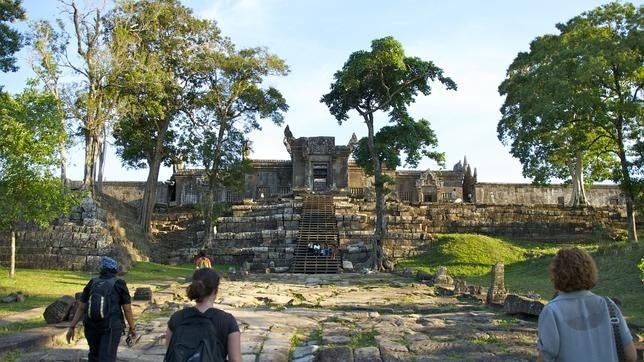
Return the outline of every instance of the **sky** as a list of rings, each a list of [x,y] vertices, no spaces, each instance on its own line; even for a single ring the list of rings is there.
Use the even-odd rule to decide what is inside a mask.
[[[372,40],[391,35],[403,45],[406,55],[432,61],[457,83],[458,91],[448,91],[439,83],[434,84],[432,94],[418,97],[410,109],[411,116],[429,120],[439,142],[437,150],[446,153],[446,170],[465,158],[477,171],[479,182],[523,183],[531,181],[522,176],[521,164],[497,138],[496,128],[501,116],[499,110],[504,100],[498,93],[498,87],[505,77],[506,70],[518,53],[529,49],[530,42],[538,36],[557,33],[555,25],[608,2],[591,0],[503,0],[480,1],[450,0],[213,0],[184,0],[183,4],[191,8],[197,17],[216,20],[224,36],[228,37],[240,48],[263,46],[286,61],[291,71],[286,77],[270,78],[265,83],[281,91],[290,108],[281,127],[264,120],[262,130],[249,134],[253,149],[252,157],[258,159],[291,159],[283,144],[284,128],[287,124],[295,137],[334,136],[337,145],[347,144],[354,132],[359,139],[367,135],[367,127],[355,112],[350,113],[351,118],[339,125],[319,98],[329,91],[334,73],[342,67],[352,52],[369,49]],[[29,50],[24,49],[18,54],[20,69],[17,73],[0,74],[0,82],[8,92],[19,93],[33,74],[28,64]],[[111,146],[105,169],[105,181],[145,181],[148,170],[129,170],[122,167]],[[58,0],[22,0],[29,21],[61,17]],[[77,180],[82,179],[83,151],[78,144],[72,152],[69,162],[68,177]],[[441,169],[434,161],[423,160],[417,169]],[[171,176],[170,168],[162,168],[160,182]],[[376,129],[386,124],[386,117],[378,117],[376,121]],[[17,24],[18,29],[25,29],[25,24]]]

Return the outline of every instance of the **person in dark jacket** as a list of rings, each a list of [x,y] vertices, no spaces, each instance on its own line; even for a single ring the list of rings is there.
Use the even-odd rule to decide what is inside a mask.
[[[89,346],[88,361],[112,362],[116,360],[118,346],[125,329],[124,319],[126,319],[129,327],[128,335],[132,340],[136,340],[135,325],[131,305],[131,298],[125,281],[115,276],[118,270],[118,264],[114,259],[102,256],[100,264],[100,276],[89,281],[85,287],[80,298],[79,305],[69,327],[66,337],[69,344],[75,333],[75,329],[79,321],[83,318],[84,333]],[[111,309],[103,322],[97,322],[90,319],[87,314],[89,300],[94,283],[98,283],[114,278],[113,289],[109,296]]]
[[[229,313],[214,307],[214,301],[217,295],[220,281],[220,278],[216,271],[210,268],[202,268],[196,270],[192,276],[192,282],[187,288],[187,295],[189,299],[195,301],[195,307],[187,307],[174,313],[168,322],[165,339],[166,347],[171,348],[171,343],[173,335],[182,321],[190,315],[197,313],[207,316],[213,324],[214,330],[218,332],[210,337],[217,340],[219,345],[223,348],[221,358],[230,362],[242,362],[241,345],[241,340],[239,328],[235,318]]]

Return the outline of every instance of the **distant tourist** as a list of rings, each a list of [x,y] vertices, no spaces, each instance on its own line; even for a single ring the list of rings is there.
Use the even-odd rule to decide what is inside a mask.
[[[114,259],[102,256],[100,264],[100,276],[91,280],[85,287],[80,298],[79,304],[66,335],[67,342],[70,343],[75,333],[75,328],[79,321],[83,318],[84,333],[89,346],[88,360],[91,362],[95,361],[108,362],[116,361],[118,345],[125,329],[124,316],[129,326],[128,335],[131,340],[136,340],[134,320],[131,305],[131,298],[125,281],[117,277],[118,264]]]
[[[188,299],[196,301],[195,307],[187,307],[173,314],[168,322],[165,339],[167,350],[164,361],[225,361],[238,362],[242,361],[240,335],[239,328],[234,316],[213,306],[217,294],[220,281],[220,277],[213,269],[204,268],[194,271],[191,284],[186,288]]]
[[[635,362],[636,352],[631,334],[618,307],[608,298],[596,295],[590,291],[596,284],[598,279],[597,267],[592,257],[585,251],[578,248],[558,250],[550,266],[550,276],[555,288],[558,292],[557,296],[545,306],[539,317],[538,324],[538,346],[539,354],[538,361],[554,361],[617,362],[622,360]],[[617,342],[613,327],[617,327],[617,338],[621,341]],[[611,318],[609,309],[613,309],[615,318]],[[619,358],[618,352],[624,356]]]
[[[206,256],[205,251],[201,250],[195,259],[195,264],[197,269],[206,268],[212,268],[212,263],[210,259]]]
[[[452,191],[450,197],[451,195],[451,200],[455,200],[457,197],[457,193],[455,187]]]

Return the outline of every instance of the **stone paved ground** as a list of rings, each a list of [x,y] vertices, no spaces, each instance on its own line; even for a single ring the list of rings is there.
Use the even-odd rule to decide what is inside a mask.
[[[269,274],[248,276],[243,280],[227,280],[222,282],[216,306],[231,313],[237,318],[242,334],[242,350],[244,361],[292,361],[297,362],[330,361],[336,362],[347,361],[526,361],[535,359],[536,323],[506,316],[500,311],[487,308],[476,301],[437,296],[433,288],[404,277],[387,274],[347,274],[326,276],[314,275]],[[132,349],[124,345],[119,348],[119,361],[162,361],[165,350],[163,337],[169,314],[187,301],[181,299],[186,284],[178,284],[165,291],[154,293],[157,304],[137,306],[142,312],[137,319],[137,330],[142,337]],[[85,340],[81,338],[75,345],[61,345],[22,355],[17,361],[84,361],[87,351]]]

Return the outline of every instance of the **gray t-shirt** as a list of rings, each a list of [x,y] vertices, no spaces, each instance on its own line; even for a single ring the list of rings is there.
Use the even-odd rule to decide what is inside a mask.
[[[552,361],[618,362],[615,341],[606,300],[602,297],[587,290],[568,293],[561,293],[547,304],[539,316],[538,325],[539,338],[536,346],[545,362]],[[622,345],[628,345],[634,341],[620,310],[616,307],[617,315],[621,325]]]

